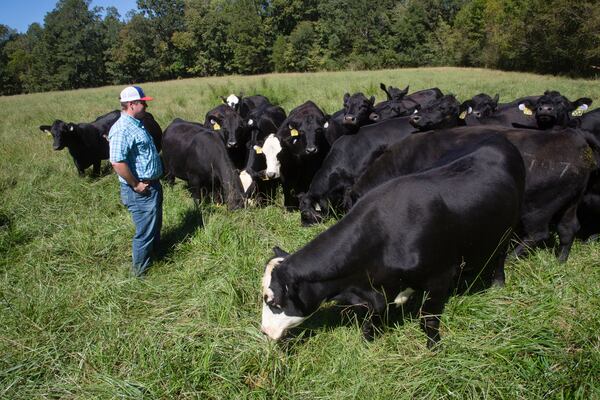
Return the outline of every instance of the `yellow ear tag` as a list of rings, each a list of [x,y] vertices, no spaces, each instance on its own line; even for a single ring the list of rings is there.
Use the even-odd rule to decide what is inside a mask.
[[[216,130],[220,130],[221,128],[219,124],[215,122],[213,125],[213,129]]]
[[[467,111],[466,110],[462,112],[459,116],[460,119],[465,119],[466,115],[467,115]]]
[[[578,117],[583,115],[584,111],[585,110],[579,109],[577,109],[573,111],[571,115],[575,117]]]
[[[256,146],[254,147],[256,154],[261,154],[263,153],[262,148],[263,147]]]
[[[298,136],[299,134],[299,132],[295,129],[291,129],[290,134],[292,136]]]
[[[47,134],[48,137],[52,137],[52,135],[49,131]]]

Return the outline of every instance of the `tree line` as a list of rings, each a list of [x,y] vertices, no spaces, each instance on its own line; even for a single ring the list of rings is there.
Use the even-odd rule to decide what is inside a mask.
[[[371,69],[430,66],[455,66],[480,67],[582,77],[600,76],[600,8],[594,0],[395,0],[368,2],[361,0],[137,0],[137,8],[123,18],[114,7],[90,7],[90,0],[58,0],[55,9],[45,15],[43,26],[34,22],[23,35],[5,25],[0,25],[0,94],[4,95],[203,76],[352,69]]]

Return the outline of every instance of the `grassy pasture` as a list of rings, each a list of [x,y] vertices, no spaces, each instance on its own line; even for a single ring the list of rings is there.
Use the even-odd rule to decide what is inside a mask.
[[[50,141],[37,127],[57,119],[76,122],[88,121],[117,107],[120,86],[0,98],[0,399],[60,398],[344,399],[439,398],[475,399],[600,398],[600,243],[576,243],[567,265],[559,265],[550,251],[537,251],[528,258],[507,263],[507,287],[451,298],[442,317],[442,345],[436,353],[425,349],[425,337],[414,318],[395,318],[372,343],[362,340],[359,317],[333,306],[324,309],[309,320],[292,340],[280,346],[266,341],[260,332],[260,277],[274,244],[293,252],[327,227],[300,228],[298,213],[286,213],[278,206],[228,212],[218,205],[205,208],[204,227],[199,227],[192,201],[181,183],[165,190],[163,238],[166,252],[143,281],[127,277],[133,228],[127,212],[119,203],[117,179],[105,164],[105,175],[98,179],[78,178],[68,152],[53,152]],[[239,91],[263,94],[289,111],[310,98],[330,114],[341,107],[343,93],[361,91],[382,100],[379,82],[401,87],[410,84],[411,91],[435,86],[464,100],[480,92],[499,93],[501,102],[555,88],[573,100],[587,95],[600,104],[600,82],[475,69],[436,68],[374,71],[209,78],[143,84],[144,91],[155,98],[149,108],[164,129],[174,117],[202,121],[207,110],[218,103],[217,96]]]

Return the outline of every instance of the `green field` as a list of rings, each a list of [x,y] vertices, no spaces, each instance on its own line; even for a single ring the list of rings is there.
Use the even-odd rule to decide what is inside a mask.
[[[327,227],[300,228],[299,213],[285,213],[280,205],[229,212],[221,206],[205,206],[204,227],[200,227],[192,201],[181,182],[165,190],[163,239],[165,253],[143,281],[128,276],[133,228],[127,210],[120,204],[117,179],[105,161],[102,178],[78,177],[68,151],[53,152],[50,139],[37,128],[58,119],[83,123],[118,107],[119,86],[94,89],[0,97],[0,399],[60,398],[335,399],[477,399],[600,398],[600,243],[575,243],[568,263],[559,265],[550,250],[539,250],[526,259],[506,263],[507,286],[469,295],[451,297],[442,318],[442,342],[437,352],[428,351],[417,318],[394,318],[373,342],[365,342],[360,333],[361,318],[339,307],[325,307],[300,328],[295,339],[279,345],[267,341],[260,332],[261,295],[260,280],[273,245],[294,252]],[[417,90],[435,86],[464,100],[480,92],[499,93],[501,102],[555,88],[572,100],[586,96],[600,104],[600,82],[476,69],[435,68],[375,71],[206,78],[142,84],[146,94],[155,97],[149,108],[164,129],[174,117],[199,121],[219,101],[217,96],[242,91],[248,95],[261,93],[288,111],[310,98],[330,114],[341,107],[343,93],[362,91],[383,100],[380,83]]]

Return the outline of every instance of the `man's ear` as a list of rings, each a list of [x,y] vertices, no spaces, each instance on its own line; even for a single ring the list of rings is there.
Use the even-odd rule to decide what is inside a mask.
[[[277,246],[276,246],[272,248],[274,255],[277,257],[282,257],[284,258],[290,255],[288,253]]]

